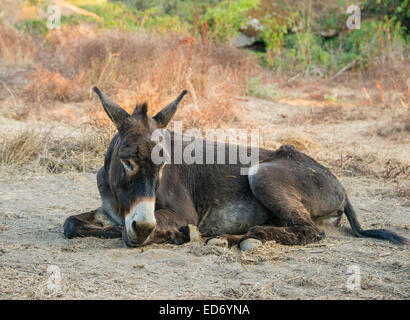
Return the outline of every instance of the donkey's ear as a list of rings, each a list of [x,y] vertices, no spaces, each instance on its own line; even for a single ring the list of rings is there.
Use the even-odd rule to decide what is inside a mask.
[[[154,121],[155,119],[161,128],[162,128],[166,127],[172,118],[176,111],[178,105],[182,99],[188,91],[184,90],[177,98],[176,100],[172,102],[164,108],[153,117]]]
[[[121,107],[104,96],[100,90],[96,87],[93,87],[93,89],[99,97],[103,107],[105,111],[109,117],[119,130],[124,120],[126,119],[130,116],[127,111],[121,108]]]

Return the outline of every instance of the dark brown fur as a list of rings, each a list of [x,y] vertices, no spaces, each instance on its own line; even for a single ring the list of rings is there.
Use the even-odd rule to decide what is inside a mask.
[[[138,105],[131,116],[106,98],[96,89],[106,111],[118,128],[118,133],[111,142],[106,153],[104,165],[96,176],[103,205],[97,210],[69,217],[64,224],[65,237],[90,236],[110,238],[122,236],[127,246],[137,246],[149,243],[169,242],[179,244],[190,241],[188,224],[197,226],[202,235],[208,237],[225,236],[231,245],[238,244],[245,239],[254,238],[264,241],[272,240],[289,245],[310,243],[324,238],[324,234],[313,220],[335,215],[340,222],[341,213],[345,213],[356,236],[365,236],[389,240],[396,243],[409,243],[406,239],[388,230],[362,230],[344,189],[338,180],[330,171],[308,156],[289,146],[283,146],[276,151],[260,149],[259,169],[255,175],[240,175],[241,164],[174,164],[173,160],[164,166],[154,164],[151,159],[151,151],[155,144],[151,139],[152,132],[167,125],[175,112],[178,104],[185,92],[174,102],[153,118],[147,116],[147,105]],[[144,199],[152,199],[155,203],[155,226],[150,223],[141,223],[140,218],[127,224],[131,210],[142,203]],[[181,138],[171,133],[172,141],[170,153],[173,158],[174,143]],[[133,215],[145,213],[149,216],[149,211],[145,207]],[[130,169],[121,162],[128,160],[137,166],[129,165]],[[229,145],[225,145],[226,155],[227,161]],[[203,141],[204,145],[210,142]]]

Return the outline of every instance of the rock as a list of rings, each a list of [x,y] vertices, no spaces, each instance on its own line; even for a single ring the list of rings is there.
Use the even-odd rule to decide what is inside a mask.
[[[329,38],[333,37],[337,35],[337,31],[334,29],[330,29],[326,30],[320,32],[322,33],[320,33],[322,37]]]
[[[250,37],[242,33],[240,33],[235,37],[234,37],[231,44],[236,47],[240,48],[243,47],[250,46],[255,43],[256,39],[254,37]]]
[[[240,244],[240,248],[242,251],[246,251],[250,250],[254,248],[262,245],[262,242],[259,240],[251,238],[247,238],[249,239],[243,240]]]

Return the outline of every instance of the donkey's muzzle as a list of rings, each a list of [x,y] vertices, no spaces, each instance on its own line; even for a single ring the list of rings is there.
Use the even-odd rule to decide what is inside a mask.
[[[134,206],[132,206],[128,214],[126,214],[125,222],[125,226],[123,234],[123,239],[127,246],[135,247],[144,245],[148,243],[150,236],[154,233],[156,225],[155,212],[155,199],[151,198],[143,198],[138,201]]]
[[[151,235],[154,233],[156,225],[155,224],[147,223],[139,223],[133,222],[131,226],[131,230],[126,230],[128,229],[124,227],[122,237],[125,244],[130,247],[136,247],[144,245],[147,243]]]

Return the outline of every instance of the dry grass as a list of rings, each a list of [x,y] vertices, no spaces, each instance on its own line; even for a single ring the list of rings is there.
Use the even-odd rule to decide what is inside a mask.
[[[341,76],[334,79],[325,78],[319,79],[314,77],[308,78],[292,74],[273,80],[277,83],[283,97],[278,100],[286,103],[294,101],[297,104],[305,104],[308,100],[310,105],[321,106],[327,106],[331,105],[336,108],[340,106],[355,106],[359,107],[368,106],[387,109],[408,108],[410,104],[410,84],[409,80],[410,68],[410,49],[405,47],[399,42],[394,42],[390,47],[386,47],[373,57],[366,70],[362,70],[357,72],[345,72]]]
[[[394,181],[391,188],[381,188],[378,190],[376,190],[375,194],[378,195],[385,197],[396,198],[402,198],[404,201],[403,206],[409,207],[410,205],[410,182],[407,180],[400,180],[398,181]]]
[[[409,80],[410,68],[410,51],[403,44],[397,41],[389,44],[386,43],[379,55],[374,58],[370,63],[368,70],[363,76],[365,78],[372,79],[373,85],[368,85],[375,89],[376,95],[372,100],[376,103],[378,103],[385,107],[399,106],[408,107],[410,100],[410,84]]]
[[[15,165],[19,166],[33,162],[39,155],[44,144],[44,136],[36,133],[33,129],[29,129],[18,133],[17,135],[10,137],[2,136],[0,141],[2,146],[1,151],[1,165]]]
[[[4,107],[0,110],[0,114],[10,119],[19,120],[23,120],[21,121],[27,120],[28,117],[33,110],[33,106],[25,103],[24,99],[15,96],[13,92],[7,86],[7,92],[8,96],[2,101]],[[0,79],[0,85],[5,83],[1,83]]]
[[[398,179],[410,179],[410,166],[406,163],[394,158],[388,158],[379,156],[378,154],[374,152],[354,153],[346,152],[337,160],[332,162],[331,165],[335,171],[339,171],[347,176],[356,176],[360,175],[391,180]]]
[[[376,134],[381,137],[386,138],[393,140],[402,140],[410,138],[410,114],[408,111],[407,115],[392,118],[391,122],[387,123],[377,126],[376,130]]]
[[[75,102],[81,110],[81,120],[87,122],[95,130],[93,135],[86,134],[80,139],[60,139],[37,132],[29,135],[29,131],[5,138],[2,149],[2,163],[19,165],[34,162],[51,172],[58,172],[70,170],[83,171],[95,171],[102,162],[103,155],[114,130],[91,89],[96,84],[111,98],[130,112],[137,102],[148,102],[150,114],[154,114],[175,98],[184,88],[188,89],[190,94],[183,100],[175,119],[182,121],[185,128],[194,126],[198,128],[233,127],[240,124],[239,119],[244,119],[238,98],[246,93],[247,80],[256,75],[263,75],[263,81],[270,82],[276,80],[265,71],[261,71],[256,62],[247,54],[236,49],[209,42],[205,31],[200,39],[171,34],[161,35],[96,29],[83,25],[65,28],[59,31],[49,33],[42,39],[35,41],[29,36],[23,36],[8,26],[0,25],[1,49],[0,58],[8,63],[31,63],[27,85],[23,86],[25,92],[19,92],[17,88],[13,87],[18,103],[11,101],[10,94],[4,91],[9,102],[13,102],[15,106],[2,115],[15,119],[24,120],[38,108],[43,119],[51,119],[56,110],[55,102]],[[382,99],[378,100],[374,94],[383,95],[386,107],[390,100],[395,103],[408,100],[408,87],[403,85],[409,66],[388,56],[383,59],[383,73],[374,73],[369,81],[375,85],[373,89],[367,86],[368,81],[360,86],[367,87],[371,101],[360,108],[347,106],[340,101],[321,101],[326,105],[319,108],[311,108],[311,112],[293,113],[289,119],[292,125],[325,123],[378,118],[389,110],[375,107]],[[348,155],[337,164],[348,172],[385,177],[402,176],[407,171],[398,164],[383,163],[383,172],[376,168],[381,165],[379,160],[371,162],[372,156]],[[284,144],[290,144],[302,151],[310,153],[317,151],[317,145],[313,139],[294,130],[289,130],[278,135],[271,148]],[[331,98],[335,92],[318,91],[324,83],[312,82],[308,84],[299,79],[291,82],[287,81],[278,82],[289,90],[303,88],[310,95],[315,94],[320,101],[328,94]],[[379,136],[408,133],[408,118],[392,123],[391,128],[381,128],[376,131]],[[31,152],[21,143],[28,134],[33,148]],[[62,112],[58,116],[76,121],[78,117]],[[403,99],[399,100],[385,92],[392,92]],[[90,109],[84,108],[78,102],[94,106]],[[346,80],[342,76],[338,80],[341,84]],[[21,96],[25,98],[25,103],[20,103]],[[388,64],[392,67],[392,73],[387,69]],[[359,78],[350,83],[359,83]],[[398,77],[392,79],[395,71]],[[375,169],[369,169],[373,164]]]
[[[64,139],[52,140],[49,145],[47,151],[40,155],[39,164],[40,166],[46,168],[47,172],[56,173],[70,171],[83,171],[96,172],[102,165],[107,146],[107,141],[103,141],[103,137],[96,135],[86,135],[76,140],[70,138]]]
[[[25,94],[28,101],[48,105],[55,101],[82,101],[94,98],[90,89],[93,85],[97,85],[128,111],[132,110],[137,102],[147,102],[149,106],[149,113],[154,114],[171,101],[184,89],[188,89],[190,94],[184,100],[184,110],[178,114],[177,120],[183,120],[185,125],[198,126],[206,125],[211,126],[235,122],[237,112],[234,98],[245,93],[246,79],[258,70],[256,62],[247,54],[236,49],[208,42],[206,37],[199,40],[172,34],[162,35],[123,32],[110,30],[96,30],[79,25],[79,27],[64,29],[58,33],[50,33],[46,38],[47,46],[39,45],[43,51],[36,59],[37,69],[29,75],[31,82],[25,87]]]
[[[283,132],[276,136],[275,140],[281,144],[279,145],[291,145],[300,151],[309,153],[314,152],[318,150],[318,146],[309,135],[297,131],[292,129]]]
[[[45,132],[35,128],[29,128],[23,130],[12,136],[2,135],[0,139],[2,145],[0,161],[2,166],[15,166],[23,168],[29,166],[30,170],[43,169],[51,173],[57,173],[70,171],[89,172],[96,172],[102,165],[107,146],[112,136],[108,133],[84,133],[78,136],[70,135],[63,137],[58,137],[54,136],[52,130]]]
[[[358,120],[373,119],[376,117],[374,107],[363,106],[359,108],[353,107],[331,106],[325,106],[323,107],[316,107],[311,109],[311,112],[302,114],[302,113],[293,116],[292,122],[300,124],[311,124],[311,125],[323,123],[335,123],[345,121],[353,121]]]
[[[44,69],[41,65],[29,76],[30,82],[26,88],[27,97],[29,102],[34,103],[40,103],[44,101],[50,101],[73,102],[84,100],[87,96],[87,90],[82,86],[84,79],[84,74],[80,73],[72,79],[64,77],[60,72],[53,72]]]
[[[38,48],[35,41],[30,37],[24,36],[18,32],[10,26],[4,23],[0,23],[0,60],[2,64],[6,66],[9,65],[13,66],[16,65],[24,65],[31,64],[33,61]]]

